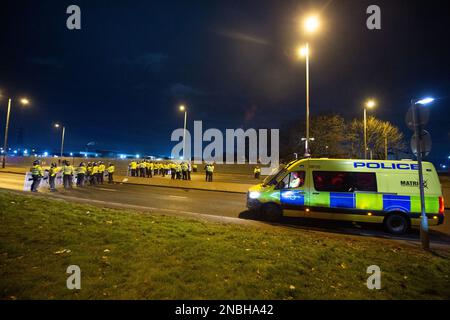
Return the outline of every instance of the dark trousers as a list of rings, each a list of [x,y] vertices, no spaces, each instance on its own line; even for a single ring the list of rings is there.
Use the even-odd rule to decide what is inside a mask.
[[[175,179],[176,175],[176,171],[173,169],[171,171],[171,179]]]
[[[72,175],[66,174],[64,174],[63,177],[63,182],[64,188],[66,188],[67,189],[72,187]]]
[[[49,176],[49,183],[50,189],[51,191],[55,191],[56,190],[55,183],[56,175],[52,176]]]
[[[182,173],[182,178],[183,180],[187,180],[187,171],[183,170]]]
[[[260,177],[260,173],[258,172],[254,174],[255,179],[259,179]]]
[[[114,182],[113,179],[113,174],[114,173],[110,172],[108,174],[108,183],[113,183]]]
[[[187,173],[188,180],[191,180],[191,173],[189,170]]]
[[[92,176],[91,174],[89,181],[90,181],[90,185],[96,185],[97,183],[97,176],[93,174]]]
[[[99,184],[103,184],[104,180],[104,172],[99,172],[98,175],[98,182]]]
[[[33,181],[31,187],[31,191],[33,192],[37,192],[37,190],[41,181],[41,177],[38,175],[33,175],[32,178]]]
[[[181,172],[176,172],[176,177],[179,181],[181,178]]]
[[[84,187],[84,184],[85,174],[81,173],[78,173],[77,176],[77,186],[82,187]]]
[[[206,181],[208,182],[212,182],[213,180],[213,172],[206,172]]]
[[[136,169],[131,169],[131,176],[134,177],[136,176]]]

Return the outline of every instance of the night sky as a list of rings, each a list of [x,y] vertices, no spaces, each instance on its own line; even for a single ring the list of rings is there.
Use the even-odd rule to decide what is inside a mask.
[[[436,97],[428,127],[433,139],[432,160],[442,164],[450,153],[450,76],[449,13],[445,9],[446,1],[378,1],[346,0],[324,1],[250,0],[114,1],[33,1],[7,0],[0,3],[0,93],[0,125],[2,142],[7,98],[27,96],[32,103],[28,108],[21,110],[16,102],[11,116],[10,147],[35,147],[59,150],[60,133],[51,126],[55,121],[66,124],[66,151],[81,151],[90,140],[97,143],[96,148],[132,153],[168,155],[174,143],[170,142],[170,133],[183,125],[183,116],[176,107],[181,103],[187,104],[189,128],[195,120],[203,120],[203,128],[279,128],[291,119],[305,117],[305,63],[295,55],[295,49],[306,40],[300,29],[302,17],[311,12],[320,14],[323,23],[320,30],[311,40],[311,115],[327,112],[339,113],[347,118],[362,117],[364,100],[368,97],[377,98],[378,106],[371,114],[400,126],[409,142],[410,132],[403,123],[411,97],[431,96]],[[82,28],[79,32],[66,29],[66,7],[75,3],[81,7]],[[372,4],[380,5],[382,15],[382,30],[371,31],[366,28],[366,8]]]

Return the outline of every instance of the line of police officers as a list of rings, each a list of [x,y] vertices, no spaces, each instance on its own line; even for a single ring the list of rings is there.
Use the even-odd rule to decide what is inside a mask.
[[[88,162],[87,166],[83,161],[78,167],[74,168],[69,161],[65,160],[64,159],[62,167],[58,167],[56,163],[52,163],[49,169],[45,170],[42,167],[39,160],[35,160],[31,169],[32,180],[31,191],[36,192],[43,178],[44,178],[49,180],[50,191],[56,191],[56,177],[58,172],[61,172],[63,177],[63,185],[65,189],[72,188],[72,183],[74,175],[76,176],[76,185],[79,187],[84,187],[87,182],[91,185],[103,184],[105,173],[107,173],[108,179],[108,183],[114,183],[113,177],[115,170],[115,165],[109,162],[108,168],[102,161],[96,162]],[[48,176],[45,178],[45,171],[48,171]]]
[[[171,179],[175,180],[191,180],[191,171],[196,172],[198,168],[196,164],[192,164],[186,161],[180,162],[167,162],[161,163],[144,160],[138,161],[134,160],[130,162],[128,167],[130,176],[135,177],[145,177],[150,178],[156,175],[160,175],[164,177],[170,173]],[[209,163],[205,165],[205,181],[210,182],[213,180],[214,165],[213,163]]]

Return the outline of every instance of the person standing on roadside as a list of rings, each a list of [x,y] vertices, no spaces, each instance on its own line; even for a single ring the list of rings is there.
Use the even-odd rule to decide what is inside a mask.
[[[55,180],[56,180],[56,176],[58,172],[59,171],[56,163],[52,163],[50,168],[48,172],[49,182],[50,191],[52,192],[56,191]]]
[[[33,162],[33,166],[30,171],[31,171],[32,179],[33,181],[31,187],[31,192],[38,192],[38,190],[37,190],[40,184],[41,180],[43,176],[43,170],[41,166],[40,165],[40,161],[38,160],[36,160]]]

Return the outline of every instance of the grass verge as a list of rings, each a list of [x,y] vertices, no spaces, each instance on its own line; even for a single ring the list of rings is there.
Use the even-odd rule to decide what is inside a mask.
[[[259,227],[227,223],[221,223],[162,215],[152,215],[134,211],[108,209],[4,191],[0,191],[0,299],[320,299],[450,299],[450,259],[442,255],[427,253],[412,247],[389,241],[271,227]],[[367,267],[376,264],[382,269],[382,290],[367,290]],[[66,267],[77,264],[81,269],[81,290],[67,290],[66,285]]]

